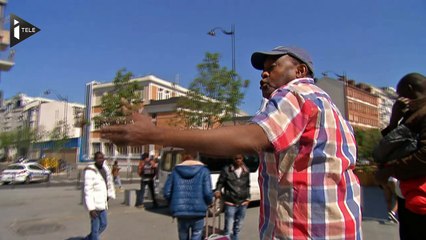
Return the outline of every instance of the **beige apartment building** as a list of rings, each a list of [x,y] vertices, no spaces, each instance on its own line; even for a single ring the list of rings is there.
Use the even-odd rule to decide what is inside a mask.
[[[85,126],[83,132],[81,163],[93,158],[93,154],[98,151],[102,151],[107,159],[112,160],[118,160],[120,164],[135,165],[140,158],[141,153],[147,152],[151,155],[156,156],[160,155],[161,146],[150,145],[138,146],[117,146],[105,140],[100,138],[100,130],[96,129],[92,118],[100,114],[102,110],[100,106],[103,95],[113,90],[115,85],[111,82],[107,83],[94,82],[86,83],[86,108],[85,118],[91,122]],[[176,116],[176,98],[186,95],[188,89],[182,87],[175,83],[164,80],[152,75],[142,76],[130,80],[138,83],[140,86],[140,93],[143,104],[148,112],[153,117],[153,121],[158,125],[170,126],[171,122]]]
[[[21,93],[5,100],[0,99],[0,133],[5,132],[13,132],[28,128],[36,132],[37,136],[37,143],[52,141],[51,134],[55,128],[63,135],[70,139],[78,139],[81,135],[81,129],[77,124],[81,117],[84,111],[84,105],[78,103],[74,103],[66,101],[59,101],[47,98],[39,97],[31,97]],[[39,149],[33,148],[26,157],[33,158],[39,158],[41,154]],[[70,163],[75,163],[77,158],[77,152],[73,149],[73,155],[67,159]],[[13,149],[11,155],[13,156],[22,154]]]

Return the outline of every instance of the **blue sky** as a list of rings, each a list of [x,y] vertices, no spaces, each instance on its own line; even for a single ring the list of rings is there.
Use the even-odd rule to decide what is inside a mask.
[[[426,75],[426,2],[421,0],[413,1],[401,1],[389,0],[341,1],[333,0],[315,1],[217,0],[213,1],[197,0],[129,0],[125,1],[109,0],[9,0],[5,15],[14,14],[40,28],[40,32],[15,46],[15,65],[10,72],[2,72],[0,86],[6,98],[22,92],[32,96],[41,96],[44,90],[51,89],[74,102],[84,103],[85,83],[95,80],[103,82],[111,81],[118,69],[124,67],[138,76],[152,74],[169,81],[179,80],[180,85],[187,87],[197,74],[196,65],[201,62],[206,52],[218,52],[222,55],[221,64],[231,69],[231,37],[220,33],[213,37],[206,34],[212,28],[221,27],[229,31],[232,23],[236,25],[236,70],[245,79],[249,79],[251,83],[241,108],[250,114],[254,114],[260,105],[261,97],[259,88],[260,72],[251,67],[250,56],[254,51],[269,50],[278,45],[298,46],[306,49],[313,57],[316,76],[321,76],[321,72],[330,71],[340,74],[345,73],[350,79],[378,86],[395,86],[398,80],[407,73],[416,71]]]

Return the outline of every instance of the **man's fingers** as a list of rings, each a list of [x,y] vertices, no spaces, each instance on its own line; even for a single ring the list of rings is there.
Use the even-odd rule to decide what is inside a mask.
[[[134,122],[141,121],[145,119],[147,117],[139,113],[135,112],[133,112],[131,116],[131,120]]]
[[[123,126],[109,126],[101,128],[100,133],[101,131],[101,137],[105,139],[108,139],[114,142],[115,141],[119,141],[119,140],[124,138],[126,134],[127,131],[126,130]]]
[[[144,109],[142,103],[138,103],[133,105],[134,107],[134,112],[142,113],[143,109]]]
[[[140,112],[143,110],[143,106],[142,103],[138,103],[134,104],[130,103],[127,99],[123,98],[121,98],[120,101],[122,111],[124,115],[130,115],[135,112]]]
[[[123,114],[123,115],[127,116],[132,114],[132,110],[128,107],[130,106],[123,105],[121,106],[121,110]]]
[[[120,103],[121,105],[126,107],[130,109],[130,105],[131,106],[129,102],[128,102],[126,98],[122,97],[121,96]]]

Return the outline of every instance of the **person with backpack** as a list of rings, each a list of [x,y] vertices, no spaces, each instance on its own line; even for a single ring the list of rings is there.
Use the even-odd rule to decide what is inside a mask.
[[[121,179],[119,174],[119,170],[122,169],[118,166],[118,162],[119,161],[115,160],[113,165],[112,172],[114,183],[114,184],[118,185],[120,191],[122,191],[122,186]]]
[[[157,164],[154,160],[153,158],[149,158],[149,154],[148,153],[144,153],[141,155],[141,159],[138,166],[138,173],[141,178],[140,189],[139,194],[138,194],[135,206],[138,208],[145,208],[144,203],[145,187],[148,186],[149,190],[150,191],[153,203],[153,207],[155,208],[159,207],[155,197],[154,180],[155,177],[157,172]]]

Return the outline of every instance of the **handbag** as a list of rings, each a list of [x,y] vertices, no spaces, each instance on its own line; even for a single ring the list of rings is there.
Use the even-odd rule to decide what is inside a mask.
[[[407,156],[418,149],[419,135],[413,132],[407,127],[403,123],[383,137],[379,144],[374,150],[373,155],[374,160],[380,163],[385,163],[394,160],[399,160]],[[426,214],[426,177],[422,177],[406,180],[400,180],[399,184],[402,194],[405,199],[405,207],[411,211],[420,214]]]
[[[382,164],[394,160],[398,160],[402,158],[407,156],[416,150],[418,146],[418,135],[412,131],[404,124],[400,124],[400,125],[391,131],[381,139],[379,143],[373,151],[373,158],[375,162]]]

